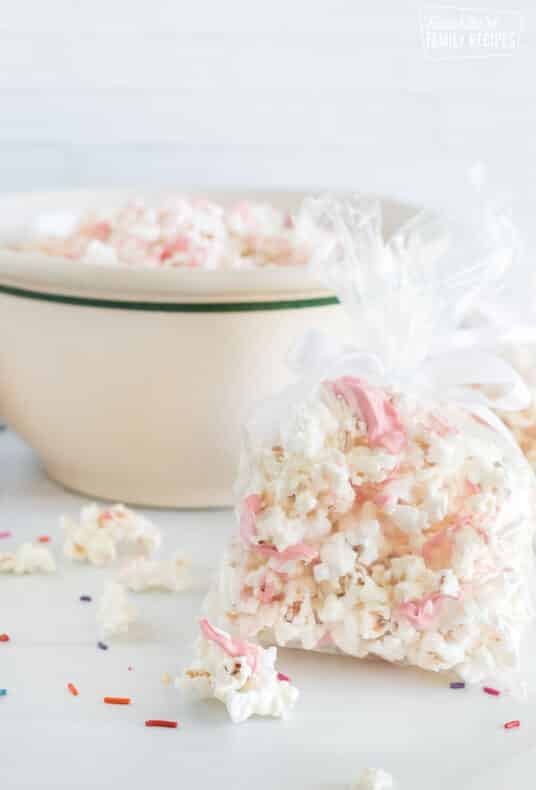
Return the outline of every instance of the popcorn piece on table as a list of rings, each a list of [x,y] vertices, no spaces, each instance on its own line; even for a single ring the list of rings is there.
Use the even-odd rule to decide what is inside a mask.
[[[381,769],[374,769],[368,768],[363,771],[357,782],[351,785],[351,790],[390,790],[394,787],[393,778],[389,773]]]
[[[126,633],[131,623],[135,621],[136,617],[136,609],[129,601],[125,588],[120,584],[113,582],[107,584],[102,595],[99,600],[96,617],[103,634],[107,636],[117,634]]]
[[[266,649],[240,640],[233,640],[227,633],[211,626],[207,619],[202,619],[200,625],[202,634],[197,645],[197,657],[191,668],[187,669],[177,681],[178,686],[200,698],[215,698],[224,703],[233,722],[241,723],[253,715],[283,717],[294,707],[298,697],[298,691],[275,667],[277,648]]]
[[[50,574],[56,572],[56,564],[53,555],[47,547],[28,542],[21,545],[15,553],[0,553],[0,573],[11,573],[19,575],[27,574],[42,573]]]
[[[119,581],[131,590],[138,592],[157,589],[179,592],[186,590],[191,584],[189,562],[179,554],[168,560],[151,560],[143,557],[135,559],[121,570],[119,576]]]
[[[94,565],[102,566],[113,562],[119,553],[132,552],[149,556],[159,547],[161,541],[160,532],[148,519],[121,505],[101,509],[96,503],[82,508],[79,524],[68,517],[62,517],[62,525],[65,530],[64,554],[71,559],[78,561],[87,561]]]

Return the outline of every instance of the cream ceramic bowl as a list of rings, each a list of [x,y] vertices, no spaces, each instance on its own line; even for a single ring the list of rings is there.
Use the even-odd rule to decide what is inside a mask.
[[[220,272],[138,269],[84,264],[0,249],[0,414],[40,456],[50,477],[68,488],[94,497],[140,505],[170,507],[198,507],[230,505],[242,425],[255,403],[280,390],[290,379],[284,360],[291,343],[311,326],[333,333],[347,332],[346,317],[334,298],[296,269]],[[131,190],[18,195],[0,199],[0,237],[19,238],[39,215],[117,206],[136,193]],[[248,198],[265,200],[283,208],[297,209],[303,193],[247,193]],[[410,207],[386,201],[385,208],[387,234],[415,212]],[[224,204],[245,195],[203,190],[204,195]]]

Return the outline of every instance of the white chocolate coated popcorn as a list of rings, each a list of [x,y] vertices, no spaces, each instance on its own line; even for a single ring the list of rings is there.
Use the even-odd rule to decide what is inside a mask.
[[[139,592],[154,590],[166,590],[174,592],[180,592],[186,590],[192,584],[189,569],[189,562],[179,554],[172,558],[167,560],[153,560],[142,557],[135,559],[121,570],[119,577],[119,581],[132,591]]]
[[[136,618],[136,610],[129,601],[125,588],[120,584],[112,582],[107,584],[98,602],[97,615],[97,621],[104,635],[108,636],[127,632],[130,625]]]
[[[434,671],[454,670],[470,683],[509,675],[517,666],[521,633],[532,615],[529,588],[534,511],[534,477],[514,442],[457,405],[421,403],[397,392],[377,389],[356,378],[345,377],[324,383],[288,417],[275,438],[248,441],[238,482],[240,534],[226,553],[217,587],[208,597],[208,611],[213,621],[243,638],[258,638],[262,643],[342,652],[361,657],[369,655]],[[292,442],[293,432],[316,437],[314,443]]]
[[[36,223],[36,238],[18,245],[17,249],[57,256],[90,264],[148,266],[158,268],[214,269],[245,268],[269,265],[304,265],[309,257],[313,236],[306,238],[296,229],[291,215],[268,204],[242,201],[225,208],[204,198],[176,196],[150,203],[135,199],[110,212],[90,212],[78,219],[72,217],[40,217]]]
[[[152,555],[160,545],[161,539],[158,529],[147,519],[122,505],[105,508],[99,508],[96,503],[82,508],[78,524],[68,517],[62,517],[62,526],[65,531],[64,555],[75,561],[88,562],[94,565],[101,566],[112,563],[117,557],[119,553],[128,552],[146,556]]]
[[[0,553],[0,573],[12,573],[18,575],[41,573],[50,574],[56,572],[56,563],[49,549],[43,546],[38,545],[28,542],[21,545],[15,553]]]
[[[363,771],[357,782],[351,785],[351,790],[390,790],[394,787],[393,778],[389,773],[381,769],[376,769],[368,768]]]
[[[192,666],[177,679],[177,686],[201,699],[215,698],[224,703],[233,723],[241,723],[254,715],[284,718],[294,706],[298,697],[298,690],[292,686],[289,679],[277,671],[275,665],[277,648],[264,649],[259,646],[232,639],[228,634],[210,625],[207,620],[201,620],[202,635],[198,641],[196,658]]]

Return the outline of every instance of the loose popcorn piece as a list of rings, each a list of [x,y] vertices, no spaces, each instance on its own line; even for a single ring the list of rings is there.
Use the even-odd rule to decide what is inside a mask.
[[[171,559],[167,560],[149,560],[145,558],[137,558],[120,572],[118,580],[131,590],[138,592],[157,589],[178,592],[186,590],[192,584],[189,572],[189,562],[179,554]]]
[[[108,583],[99,601],[97,612],[97,621],[105,635],[119,634],[127,632],[130,624],[136,619],[136,610],[129,601],[125,588],[121,585],[117,583]]]
[[[64,554],[70,559],[83,562],[87,561],[94,565],[102,566],[113,562],[119,553],[127,551],[149,556],[159,547],[161,539],[159,530],[147,519],[122,505],[115,505],[109,508],[99,508],[95,503],[82,508],[79,524],[67,517],[63,517],[61,522],[66,534],[64,545]]]
[[[160,268],[214,269],[247,268],[254,266],[304,264],[308,260],[311,242],[296,229],[290,215],[267,204],[243,201],[226,209],[203,198],[189,198],[179,196],[149,205],[137,199],[110,213],[89,213],[77,222],[61,223],[56,229],[48,223],[38,225],[36,238],[17,245],[17,249],[57,256],[90,264],[150,266]]]
[[[370,655],[435,671],[454,670],[468,683],[509,674],[517,666],[521,632],[531,616],[529,588],[533,518],[533,480],[531,471],[512,441],[455,404],[425,404],[397,391],[377,389],[356,378],[347,376],[335,381],[327,380],[283,419],[276,437],[250,436],[246,445],[238,487],[240,532],[225,556],[217,588],[209,596],[207,611],[212,620],[242,639],[256,637],[261,643],[339,652],[359,657]]]
[[[381,769],[373,769],[369,768],[364,770],[357,782],[351,785],[352,790],[390,790],[394,787],[393,778],[389,773]]]
[[[178,686],[200,698],[215,698],[224,703],[233,722],[241,723],[253,715],[283,717],[292,709],[298,698],[298,691],[284,676],[279,676],[275,666],[277,652],[275,648],[266,649],[240,640],[233,640],[227,633],[211,626],[207,619],[202,619],[200,625],[202,634],[197,646],[197,657],[192,667],[186,670],[177,682]]]
[[[56,572],[56,563],[49,549],[43,546],[27,542],[21,545],[15,553],[0,553],[0,573],[13,573],[18,575],[40,573],[50,574]]]

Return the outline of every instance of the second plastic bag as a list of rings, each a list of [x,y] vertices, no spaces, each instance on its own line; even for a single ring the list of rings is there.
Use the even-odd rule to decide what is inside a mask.
[[[378,208],[370,203],[317,199],[306,202],[301,218],[324,231],[325,244],[321,245],[313,262],[317,275],[336,291],[354,320],[355,334],[352,345],[310,333],[293,353],[296,385],[260,408],[246,429],[237,494],[238,531],[223,560],[218,581],[206,604],[210,619],[234,635],[268,644],[338,652],[358,657],[374,656],[435,671],[452,670],[471,683],[494,679],[509,683],[516,673],[523,630],[532,615],[530,589],[534,519],[534,480],[531,470],[507,431],[489,408],[516,409],[525,407],[529,396],[518,375],[504,361],[485,353],[458,349],[449,328],[457,302],[477,288],[488,274],[489,260],[452,270],[452,261],[430,260],[430,236],[435,224],[424,216],[387,244],[382,241]],[[501,393],[492,402],[475,385]]]

